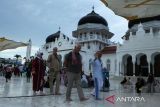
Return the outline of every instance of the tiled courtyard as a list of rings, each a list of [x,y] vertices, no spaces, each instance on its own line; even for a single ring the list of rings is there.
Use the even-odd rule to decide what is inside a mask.
[[[89,97],[89,100],[82,102],[79,101],[77,93],[77,90],[75,89],[72,90],[72,97],[73,101],[69,102],[66,102],[65,99],[65,95],[66,87],[62,86],[61,87],[61,91],[62,95],[49,95],[49,90],[48,88],[44,88],[46,95],[42,96],[33,96],[32,93],[32,83],[27,83],[25,77],[12,77],[12,79],[7,83],[5,82],[5,78],[1,76],[0,79],[0,107],[152,107],[150,106],[159,107],[160,101],[160,93],[153,93],[155,94],[148,93],[144,93],[140,95],[136,94],[134,90],[134,87],[125,88],[120,85],[119,84],[120,79],[115,79],[115,78],[110,80],[111,85],[110,90],[109,92],[101,92],[101,96],[102,100],[97,100],[99,101],[94,100],[94,97],[91,96],[90,93],[92,90],[92,89],[88,88],[83,89],[86,96]],[[133,101],[125,101],[127,102],[121,101],[115,101],[115,103],[113,104],[105,100],[108,97],[114,95],[116,96],[114,97],[138,97],[142,98],[142,97],[146,100],[137,102]]]

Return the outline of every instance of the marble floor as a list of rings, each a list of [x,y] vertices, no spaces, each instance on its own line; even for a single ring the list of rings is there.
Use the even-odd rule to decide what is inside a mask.
[[[77,91],[75,88],[72,91],[72,97],[73,101],[69,102],[65,102],[65,95],[66,87],[62,86],[61,87],[61,91],[62,95],[49,95],[49,90],[48,88],[44,88],[44,92],[47,94],[43,96],[33,96],[32,91],[32,83],[27,83],[25,77],[12,77],[10,81],[7,83],[5,82],[5,78],[1,76],[0,77],[0,107],[145,107],[151,107],[151,106],[155,107],[159,107],[160,101],[160,93],[144,93],[140,95],[136,94],[133,86],[125,88],[120,85],[119,84],[119,79],[111,79],[110,81],[111,85],[110,90],[109,92],[101,92],[101,96],[102,100],[95,100],[89,93],[93,90],[89,88],[83,90],[85,94],[85,96],[89,97],[89,100],[82,102],[80,102],[78,98]],[[121,99],[122,100],[117,100],[117,98],[123,98],[136,97],[143,98],[143,101],[127,100],[125,101]],[[114,104],[106,100],[105,99],[113,95],[114,95]]]

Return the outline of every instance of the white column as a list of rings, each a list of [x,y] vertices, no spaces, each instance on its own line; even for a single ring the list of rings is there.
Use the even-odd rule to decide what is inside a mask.
[[[151,73],[150,66],[151,59],[150,55],[147,55],[148,68],[149,73]]]
[[[122,61],[120,63],[121,69],[121,73],[123,77],[124,75],[124,66],[122,65],[124,65]]]
[[[119,64],[119,76],[125,76],[123,75],[122,74],[122,61],[120,61]]]
[[[119,77],[121,73],[121,62],[119,62]]]
[[[26,54],[26,59],[29,60],[31,55],[31,47],[32,43],[31,38],[28,42],[28,44]]]
[[[135,71],[135,66],[136,60],[136,56],[132,56],[133,69],[133,76],[132,80],[133,84],[136,84],[136,80]],[[135,89],[135,85],[132,87]],[[133,91],[135,94],[135,90]]]
[[[135,67],[136,57],[134,56],[132,56],[133,69],[133,76],[135,76]]]
[[[133,76],[135,76],[135,61],[133,61]]]

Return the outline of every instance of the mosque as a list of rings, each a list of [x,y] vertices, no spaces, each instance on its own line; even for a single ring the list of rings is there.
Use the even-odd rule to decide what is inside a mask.
[[[103,67],[106,67],[107,69],[110,73],[110,75],[121,76],[146,76],[150,73],[154,74],[155,78],[160,76],[160,16],[145,18],[129,21],[128,28],[129,26],[128,30],[124,36],[122,35],[123,42],[122,44],[116,43],[116,44],[110,41],[111,37],[112,38],[114,34],[113,33],[109,31],[109,27],[107,21],[101,16],[93,10],[90,13],[80,19],[77,26],[77,29],[72,32],[72,36],[76,39],[72,39],[67,36],[60,31],[60,30],[53,34],[49,35],[46,39],[46,43],[41,47],[40,52],[44,52],[44,59],[47,59],[48,55],[53,52],[52,51],[53,47],[58,47],[58,52],[62,57],[62,62],[64,57],[64,56],[74,48],[76,42],[82,44],[81,54],[82,56],[83,67],[83,71],[87,74],[88,74],[93,71],[92,70],[90,63],[94,58],[94,54],[96,51],[100,51],[103,53],[102,57]]]

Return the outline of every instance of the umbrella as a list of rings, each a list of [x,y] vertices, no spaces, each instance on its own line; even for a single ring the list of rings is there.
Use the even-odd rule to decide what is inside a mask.
[[[114,11],[114,13],[127,19],[128,20],[140,19],[141,18],[152,17],[160,15],[160,0],[101,0],[107,7]]]
[[[18,47],[27,46],[28,44],[27,43],[12,41],[14,40],[11,40],[7,39],[3,37],[1,38],[0,39],[0,51],[2,51],[8,49],[14,49]]]

